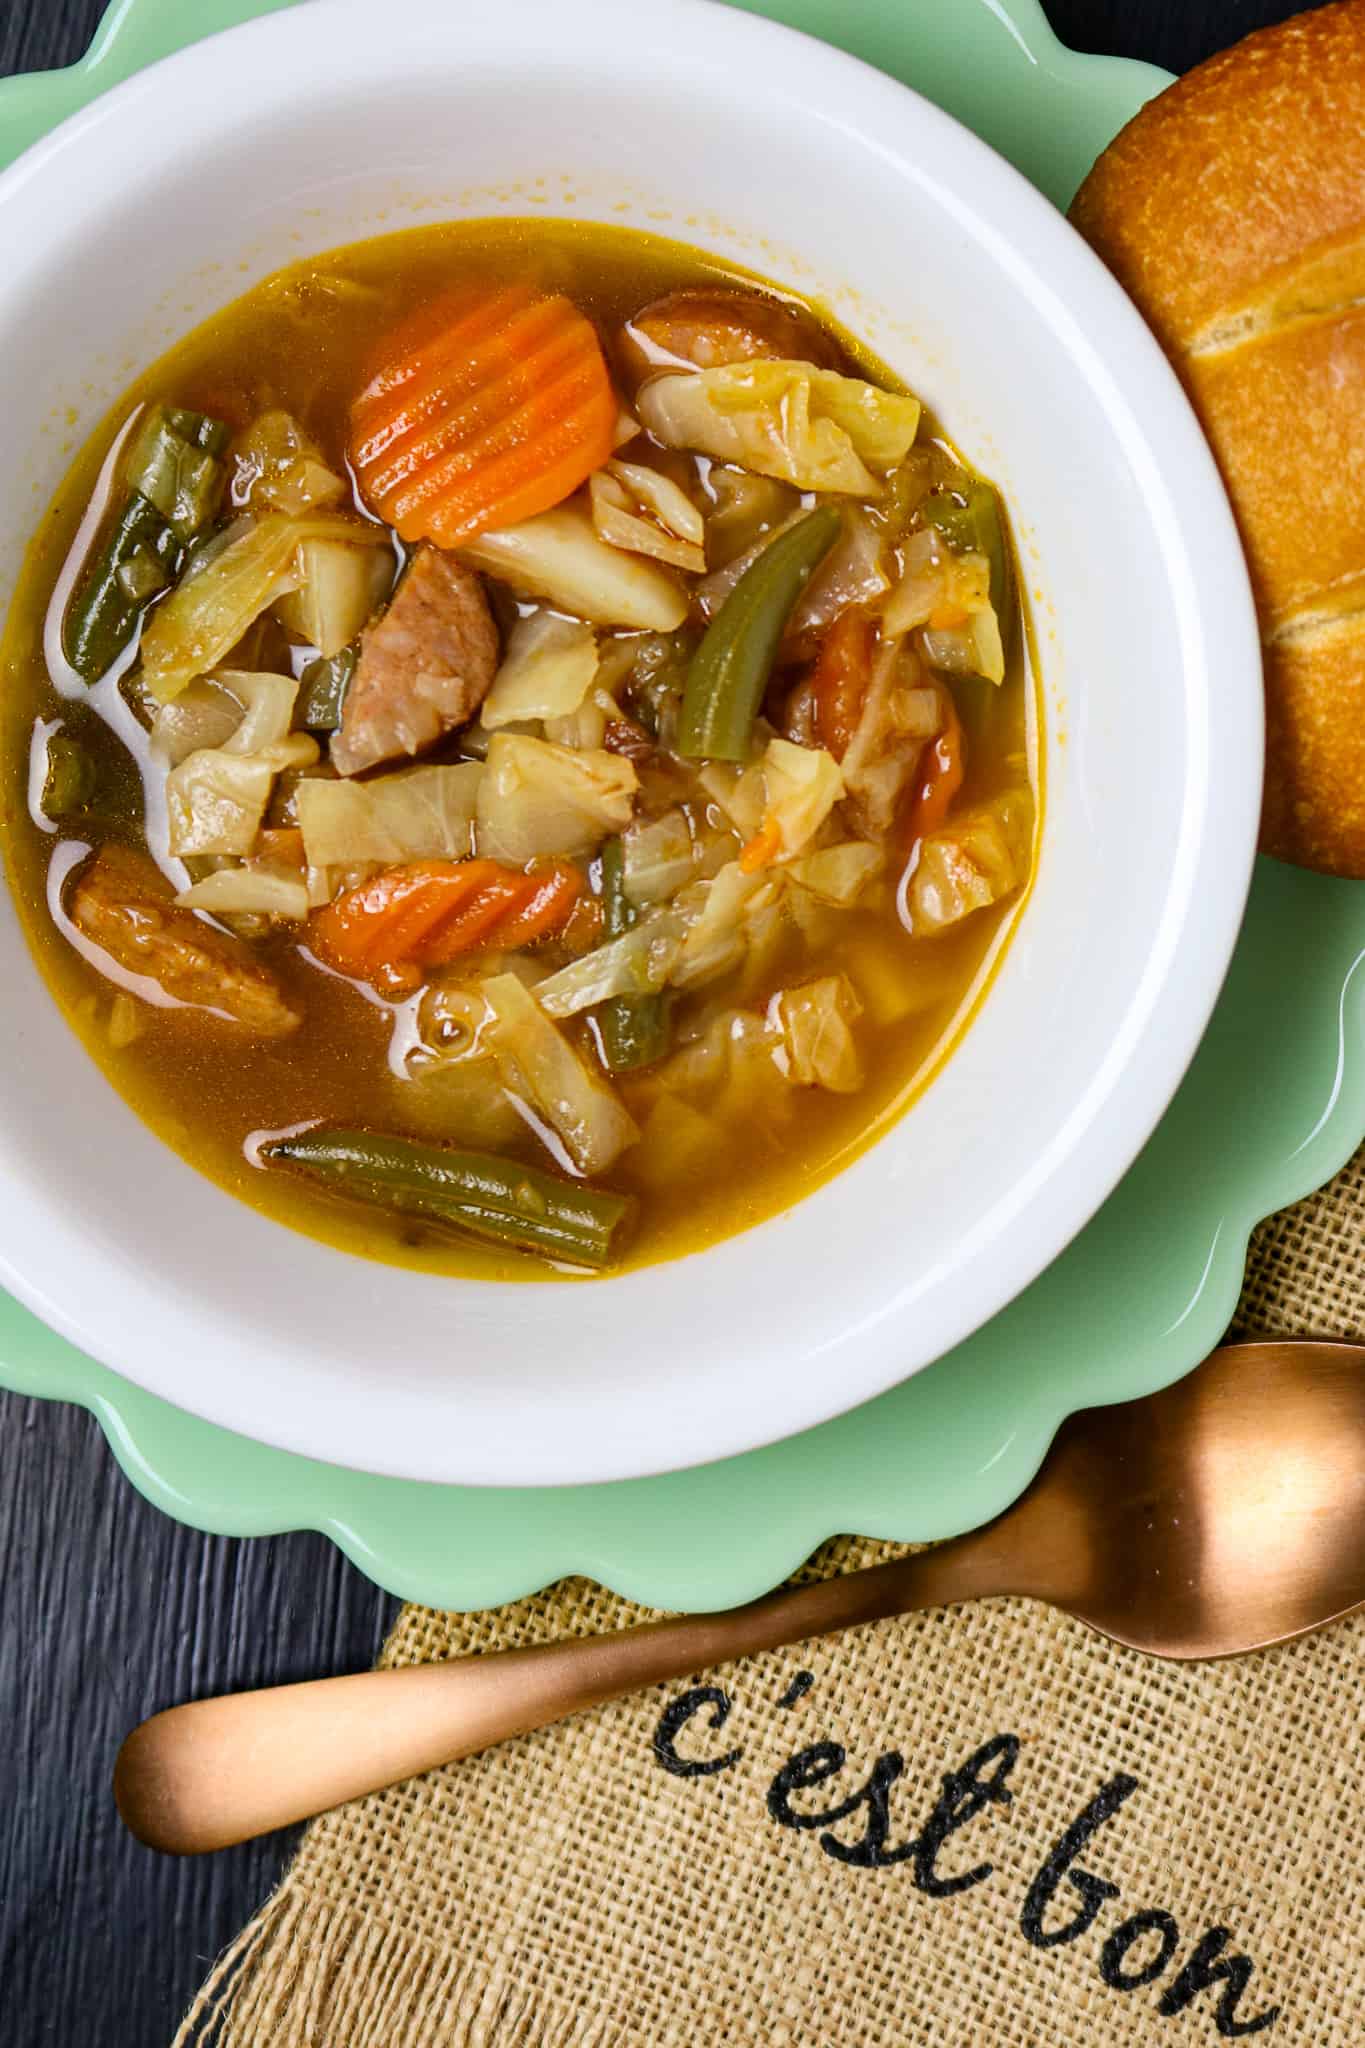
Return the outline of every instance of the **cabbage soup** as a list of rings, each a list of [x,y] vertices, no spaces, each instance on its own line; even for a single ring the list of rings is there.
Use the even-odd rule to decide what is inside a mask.
[[[909,392],[821,312],[682,246],[622,229],[504,220],[391,235],[282,272],[208,323],[143,377],[73,468],[30,551],[4,643],[7,867],[31,945],[58,1003],[114,1086],[185,1159],[275,1218],[349,1250],[442,1272],[517,1279],[609,1271],[701,1248],[779,1211],[855,1156],[926,1084],[971,1016],[1026,896],[1036,845],[1036,708],[1016,569],[1003,505]]]

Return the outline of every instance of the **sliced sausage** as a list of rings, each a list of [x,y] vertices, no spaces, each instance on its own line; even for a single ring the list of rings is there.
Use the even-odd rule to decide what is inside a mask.
[[[342,775],[353,775],[384,762],[421,753],[450,731],[467,723],[477,712],[492,683],[499,661],[499,636],[480,578],[452,555],[431,545],[420,548],[387,610],[362,635],[358,666],[346,697],[341,728],[331,741],[331,762]]]
[[[222,1017],[260,1037],[277,1038],[295,1031],[303,1017],[289,1002],[274,974],[259,962],[246,944],[175,903],[172,890],[150,857],[123,846],[109,843],[77,870],[69,885],[64,908],[75,929],[119,969],[154,982],[172,1002]]]
[[[839,368],[842,355],[833,340],[808,313],[777,298],[742,289],[716,287],[676,291],[650,304],[623,327],[618,344],[623,365],[634,386],[660,371],[687,365],[702,369],[759,358],[807,361],[819,367]]]

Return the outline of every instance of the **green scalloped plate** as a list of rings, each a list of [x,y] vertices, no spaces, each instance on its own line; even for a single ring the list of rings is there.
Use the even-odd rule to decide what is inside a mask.
[[[908,1541],[944,1537],[994,1516],[1028,1484],[1059,1422],[1076,1407],[1130,1399],[1173,1382],[1218,1342],[1238,1300],[1250,1227],[1330,1179],[1365,1136],[1365,884],[1338,883],[1261,861],[1229,979],[1202,1047],[1166,1119],[1107,1206],[1045,1275],[970,1341],[900,1388],[817,1430],[714,1466],[614,1486],[544,1491],[456,1489],[389,1480],[302,1460],[219,1430],[141,1391],[79,1353],[0,1296],[0,1382],[26,1394],[82,1403],[98,1417],[132,1482],[165,1511],[204,1529],[249,1536],[305,1527],[325,1531],[371,1578],[404,1597],[462,1610],[508,1601],[567,1573],[583,1572],[634,1598],[667,1607],[708,1608],[747,1599],[779,1581],[825,1537],[840,1530]],[[753,0],[748,8],[835,43],[917,88],[976,130],[1063,206],[1103,145],[1166,78],[1151,67],[1078,55],[1057,44],[1036,0]],[[0,85],[0,163],[105,90],[183,44],[297,0],[117,0],[82,65]]]

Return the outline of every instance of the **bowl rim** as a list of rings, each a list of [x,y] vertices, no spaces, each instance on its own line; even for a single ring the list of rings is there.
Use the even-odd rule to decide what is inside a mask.
[[[1086,344],[1098,365],[1106,338],[1122,338],[1123,383],[1097,368],[1159,477],[1179,475],[1186,543],[1199,527],[1205,565],[1181,633],[1194,646],[1217,646],[1222,658],[1259,678],[1259,642],[1240,542],[1210,453],[1178,381],[1131,304],[1079,237],[1023,177],[957,121],[881,72],[796,30],[704,0],[656,0],[651,22],[657,31],[733,44],[732,61],[785,49],[785,86],[859,101],[858,131],[894,157],[897,117],[914,101],[919,126],[976,168],[990,196],[1009,205],[1014,240],[1046,262],[1047,290],[1059,308],[1074,288],[1087,314]],[[1091,1133],[1087,1172],[1077,1175],[1078,1145],[1062,1164],[1085,1187],[1056,1202],[1059,1167],[1050,1187],[1059,1216],[1044,1247],[1005,1259],[997,1283],[944,1339],[947,1350],[999,1310],[1054,1259],[1110,1193],[1158,1122],[1198,1046],[1231,958],[1251,877],[1260,784],[1259,686],[1248,698],[1246,721],[1205,777],[1203,846],[1180,921],[1183,977],[1163,990],[1163,1043],[1149,1067],[1140,1099],[1107,1141]],[[825,1385],[794,1388],[779,1422],[708,1430],[675,1444],[666,1465],[626,1432],[585,1470],[580,1457],[567,1467],[550,1444],[541,1448],[537,1470],[494,1453],[472,1461],[469,1440],[458,1446],[458,1464],[420,1470],[382,1454],[367,1456],[364,1469],[415,1477],[500,1485],[575,1484],[636,1476],[725,1457],[827,1420],[907,1377],[905,1364],[869,1347],[867,1369],[842,1375],[837,1392]],[[162,61],[72,117],[0,175],[0,220],[50,164],[83,147],[137,104],[212,66],[222,43],[237,43],[242,58],[299,39],[318,5],[360,18],[369,0],[311,0],[313,4],[241,25]],[[131,1365],[121,1345],[92,1341],[88,1325],[48,1289],[33,1284],[2,1249],[0,1272],[8,1289],[53,1327],[137,1383],[213,1421],[286,1449],[348,1465],[358,1461],[311,1419],[246,1416],[228,1398]],[[575,15],[608,23],[631,16],[625,0],[579,0]],[[519,0],[510,12],[562,28],[562,11],[543,0]],[[440,0],[410,0],[405,14],[434,26],[450,20]],[[1139,413],[1154,422],[1150,432],[1138,427]],[[1164,447],[1157,459],[1156,421]]]

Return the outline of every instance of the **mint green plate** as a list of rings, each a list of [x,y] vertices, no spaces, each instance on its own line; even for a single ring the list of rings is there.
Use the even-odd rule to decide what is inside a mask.
[[[1129,1399],[1172,1382],[1216,1344],[1235,1308],[1252,1224],[1327,1181],[1365,1136],[1365,885],[1334,882],[1261,861],[1231,974],[1204,1043],[1171,1110],[1119,1190],[1055,1266],[973,1339],[897,1390],[812,1432],[713,1467],[606,1487],[543,1491],[455,1489],[388,1480],[306,1461],[216,1429],[146,1394],[83,1356],[0,1296],[0,1381],[23,1393],[78,1402],[96,1414],[133,1483],[167,1512],[204,1529],[247,1536],[309,1526],[327,1532],[370,1577],[407,1598],[463,1609],[504,1602],[571,1571],[589,1574],[627,1595],[663,1606],[704,1608],[739,1601],[772,1586],[829,1534],[848,1530],[907,1541],[946,1536],[994,1516],[1028,1484],[1059,1421],[1078,1406]],[[1035,0],[742,0],[754,10],[831,41],[911,84],[974,128],[1064,206],[1096,153],[1166,77],[1150,67],[1080,56],[1056,43]],[[86,61],[68,71],[0,85],[0,163],[136,70],[190,41],[296,0],[116,0]]]

